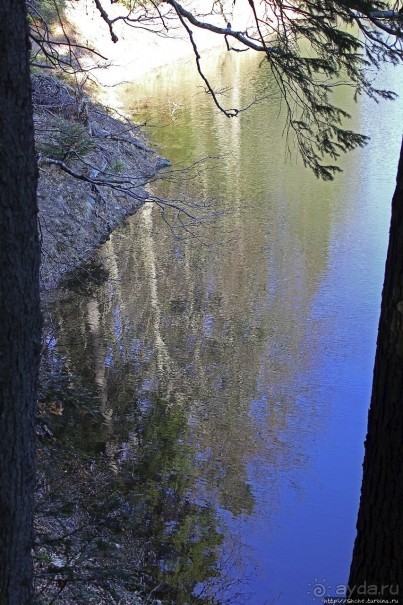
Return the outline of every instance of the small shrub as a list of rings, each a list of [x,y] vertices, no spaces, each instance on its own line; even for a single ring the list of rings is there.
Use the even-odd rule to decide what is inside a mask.
[[[119,158],[118,158],[113,162],[112,167],[112,171],[117,174],[118,174],[122,173],[125,168],[126,167],[124,162]]]
[[[51,556],[47,551],[43,550],[41,550],[35,554],[35,558],[37,561],[46,562],[50,562],[51,560]]]
[[[85,127],[78,123],[61,118],[54,118],[49,128],[39,133],[37,146],[39,151],[45,156],[64,161],[77,156],[84,156],[94,149],[94,143]]]

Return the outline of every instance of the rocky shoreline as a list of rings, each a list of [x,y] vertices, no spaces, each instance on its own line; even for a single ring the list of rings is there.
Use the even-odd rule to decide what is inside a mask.
[[[79,100],[73,88],[53,77],[37,73],[33,78],[34,117],[39,164],[38,202],[39,210],[39,227],[42,246],[41,285],[43,293],[55,288],[66,274],[89,260],[98,246],[107,239],[112,230],[128,216],[136,212],[147,199],[147,185],[161,169],[169,165],[168,161],[162,158],[149,148],[139,126],[133,124],[113,110],[92,101],[83,94]]]

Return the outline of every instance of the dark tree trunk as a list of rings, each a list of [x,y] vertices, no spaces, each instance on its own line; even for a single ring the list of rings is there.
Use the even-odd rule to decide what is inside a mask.
[[[398,599],[398,584],[402,579],[403,564],[402,560],[403,544],[401,527],[402,501],[403,381],[403,145],[402,147],[397,178],[397,184],[392,203],[392,214],[384,283],[374,371],[371,405],[369,412],[360,506],[357,524],[357,530],[349,581],[350,590],[355,587],[353,594],[375,596],[375,587],[387,597]]]
[[[27,30],[25,4],[24,0],[0,0],[0,605],[25,605],[32,602],[32,524],[35,465],[34,431],[36,388],[40,348],[39,272],[40,250],[37,229],[37,212],[36,197],[37,175],[34,147]]]

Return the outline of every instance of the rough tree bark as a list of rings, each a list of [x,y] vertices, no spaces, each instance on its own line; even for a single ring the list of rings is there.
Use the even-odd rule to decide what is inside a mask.
[[[397,177],[397,184],[392,203],[392,212],[388,253],[386,263],[373,381],[371,404],[369,412],[360,506],[357,524],[357,533],[350,572],[349,587],[353,595],[375,597],[375,589],[385,597],[399,600],[397,594],[403,587],[398,585],[402,575],[403,536],[401,530],[400,517],[402,510],[402,462],[401,457],[403,434],[403,208],[403,149],[402,145]]]
[[[40,348],[39,268],[40,250],[37,226],[36,188],[37,174],[34,145],[29,64],[29,47],[24,0],[0,0],[0,605],[26,605],[32,602],[32,523],[35,461],[34,434],[36,387]]]

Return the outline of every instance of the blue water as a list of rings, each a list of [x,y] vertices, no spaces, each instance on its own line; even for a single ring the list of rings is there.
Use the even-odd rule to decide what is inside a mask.
[[[261,318],[281,304],[290,305],[287,329],[282,311],[274,310],[283,326],[267,344],[266,357],[260,358],[261,369],[255,395],[249,402],[249,413],[257,433],[262,432],[266,447],[247,460],[247,482],[256,500],[251,514],[234,515],[219,506],[220,515],[227,532],[227,549],[236,548],[238,554],[228,575],[234,579],[245,578],[239,586],[223,588],[222,597],[234,603],[301,605],[321,601],[324,595],[341,595],[347,580],[355,533],[368,405],[370,400],[372,374],[390,211],[400,145],[402,102],[378,106],[365,99],[354,112],[356,122],[354,126],[372,137],[368,147],[352,154],[342,164],[345,172],[326,188],[315,183],[309,173],[295,177],[294,166],[273,165],[273,155],[266,166],[261,156],[259,138],[267,140],[263,110],[248,121],[248,133],[253,132],[252,142],[243,138],[242,125],[223,136],[232,146],[228,152],[237,158],[224,176],[233,197],[237,184],[240,195],[275,196],[280,223],[261,213],[259,230],[264,231],[267,244],[261,258],[268,275],[266,292],[257,302]],[[276,406],[284,405],[284,398],[291,402],[291,410],[275,438],[286,443],[288,451],[274,461],[271,455],[271,432],[264,429]],[[320,225],[311,225],[303,213],[316,213],[305,199],[317,196],[317,203],[331,206],[329,236],[325,248],[320,245]],[[323,268],[312,280],[297,259],[305,254],[322,254]],[[162,151],[175,161],[174,146],[178,141],[174,124],[163,132]],[[300,203],[304,231],[301,242],[296,244],[298,223],[287,224],[292,203]],[[252,159],[256,193],[243,187],[241,166]],[[279,379],[263,369],[273,356],[282,357],[283,369],[291,370]],[[192,118],[201,133],[207,121],[202,110],[192,112]],[[398,72],[388,71],[386,85],[399,89]],[[246,234],[257,229],[244,211],[242,217]],[[297,322],[304,323],[295,349],[292,333]],[[184,85],[180,80],[167,92],[165,88],[160,96],[172,95]],[[295,258],[289,263],[285,249],[295,247]],[[211,336],[211,317],[205,317],[206,336]],[[309,301],[305,300],[304,288],[314,294]],[[273,246],[284,247],[284,253],[273,253]],[[281,202],[281,191],[292,202]],[[284,237],[272,236],[281,227]],[[246,271],[257,271],[255,266],[247,266]],[[221,122],[219,133],[226,133]],[[244,263],[239,257],[232,262]]]
[[[136,460],[156,450],[149,466],[154,468],[160,445],[146,442],[146,435],[167,435],[162,447],[177,453],[170,472],[165,466],[156,475],[156,492],[165,490],[167,502],[158,509],[166,521],[166,531],[184,539],[186,524],[169,499],[178,489],[178,512],[189,499],[201,514],[212,510],[206,554],[214,552],[216,578],[193,578],[193,592],[214,595],[213,603],[308,605],[322,602],[323,595],[339,596],[348,577],[359,499],[363,453],[392,198],[400,146],[402,101],[377,106],[365,99],[352,109],[352,127],[372,136],[369,145],[341,160],[344,171],[333,183],[320,183],[293,156],[287,156],[279,107],[270,99],[235,120],[226,120],[197,88],[199,84],[189,66],[176,66],[170,79],[157,74],[125,91],[127,107],[147,106],[151,140],[175,164],[188,165],[204,156],[212,156],[191,179],[183,174],[160,184],[152,191],[174,199],[205,200],[218,215],[194,209],[204,222],[191,226],[192,236],[177,223],[176,213],[168,215],[172,230],[164,222],[157,207],[146,206],[101,249],[98,258],[110,273],[110,281],[91,291],[91,303],[77,296],[70,312],[84,334],[96,308],[103,347],[96,345],[96,383],[101,390],[102,412],[108,411],[108,450],[129,449]],[[246,75],[257,69],[256,60],[218,58],[216,67],[223,84],[232,81],[231,105],[247,100]],[[172,555],[172,567],[162,558],[159,569],[174,569],[178,561],[193,573],[197,566],[189,556]],[[59,348],[79,372],[86,363],[59,341]],[[389,70],[382,76],[390,87],[401,87],[397,72]],[[192,518],[198,528],[192,539],[195,544],[206,527]],[[178,417],[187,429],[175,437]],[[147,495],[151,479],[142,485]],[[151,429],[158,420],[158,434]],[[121,464],[116,453],[115,468]]]

